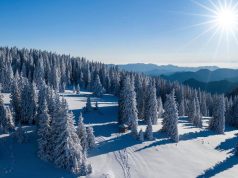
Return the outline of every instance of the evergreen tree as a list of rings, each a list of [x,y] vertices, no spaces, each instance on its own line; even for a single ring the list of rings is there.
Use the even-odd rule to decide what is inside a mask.
[[[83,153],[82,157],[82,161],[80,174],[81,176],[85,176],[91,173],[92,173],[92,168],[91,164],[87,164],[87,160],[86,153]]]
[[[34,119],[35,119],[36,109],[36,98],[34,85],[29,83],[28,81],[25,81],[25,84],[22,90],[21,95],[21,123],[29,123],[29,124],[33,123]]]
[[[178,122],[178,114],[177,107],[175,99],[175,91],[173,90],[170,94],[166,96],[166,101],[164,107],[165,111],[164,114],[164,118],[162,124],[162,131],[165,131],[173,141],[177,142],[179,141],[178,130],[177,124]]]
[[[89,96],[87,99],[86,107],[85,108],[87,112],[93,111],[92,110],[91,100]]]
[[[87,127],[86,129],[87,133],[88,147],[91,148],[95,148],[96,146],[95,137],[93,132],[94,132],[92,127]]]
[[[76,86],[76,94],[80,94],[80,87],[78,83]]]
[[[161,118],[163,114],[164,110],[163,112],[164,108],[163,110],[163,105],[161,97],[160,96],[157,100],[158,106],[158,118]]]
[[[81,169],[82,157],[82,148],[80,144],[80,141],[76,133],[76,131],[74,125],[74,121],[73,114],[72,112],[68,112],[67,104],[65,100],[63,98],[60,114],[61,118],[60,123],[59,122],[61,132],[56,141],[57,145],[56,145],[54,153],[55,153],[55,163],[58,167],[63,168],[72,172],[73,173],[80,173]]]
[[[100,81],[100,80],[98,73],[95,78],[94,84],[92,88],[95,96],[100,97],[104,94],[105,90],[102,85]]]
[[[10,106],[11,105],[13,112],[13,116],[16,123],[19,123],[21,116],[20,118],[21,114],[21,95],[20,91],[18,87],[17,81],[14,79],[11,86],[10,102]]]
[[[44,100],[41,104],[40,109],[38,109],[39,113],[38,117],[39,121],[39,125],[37,133],[38,135],[38,156],[43,160],[51,160],[52,158],[53,144],[51,138],[51,129],[50,124],[51,120],[49,115],[48,113],[48,109],[45,98]]]
[[[156,96],[156,89],[152,81],[151,81],[149,86],[148,87],[146,107],[146,113],[145,117],[146,123],[149,119],[151,120],[153,125],[157,124],[158,116],[158,108]]]
[[[184,99],[182,99],[180,103],[178,112],[180,116],[184,116],[185,114],[185,108],[184,103]]]
[[[193,124],[197,127],[201,128],[202,126],[202,118],[200,110],[200,106],[197,94],[195,91],[195,96],[194,100],[195,110],[193,121]]]
[[[84,119],[82,115],[82,113],[80,113],[79,119],[78,123],[77,134],[80,140],[81,145],[83,150],[83,152],[87,152],[88,148],[88,138],[87,140],[88,136],[87,133],[86,128],[83,121]]]
[[[143,133],[142,128],[139,132],[139,141],[142,142],[144,141],[144,131]]]
[[[219,134],[224,134],[225,126],[225,104],[224,95],[221,95],[216,97],[214,102],[213,115],[212,119],[210,121],[209,127],[212,131],[213,130]]]
[[[153,131],[151,119],[149,118],[147,121],[147,125],[145,133],[145,138],[147,138],[149,140],[153,140],[154,139],[153,136]]]
[[[3,106],[2,107],[0,103],[1,116],[2,115],[1,117],[0,124],[4,133],[10,133],[8,132],[14,130],[15,126],[11,112],[9,108],[10,107]]]
[[[124,108],[123,112],[124,118],[128,118],[126,119],[126,123],[130,126],[131,130],[131,134],[136,137],[137,137],[138,133],[137,129],[138,125],[138,119],[137,115],[138,113],[136,105],[136,94],[134,90],[134,81],[133,77],[131,80],[129,76],[127,76],[126,79],[126,89],[124,94],[126,95],[125,98],[124,105],[123,109]]]
[[[26,137],[25,132],[22,128],[21,124],[19,124],[15,132],[14,136],[16,140],[18,143],[22,143],[26,142]]]

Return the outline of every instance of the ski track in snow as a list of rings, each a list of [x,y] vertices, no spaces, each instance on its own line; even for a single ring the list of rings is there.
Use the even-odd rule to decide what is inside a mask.
[[[124,175],[125,178],[131,178],[130,168],[129,161],[129,155],[126,147],[125,149],[124,149],[117,151],[113,152],[113,153],[115,157],[115,158],[120,165],[123,171]],[[122,134],[117,134],[117,138],[119,138],[121,135]]]

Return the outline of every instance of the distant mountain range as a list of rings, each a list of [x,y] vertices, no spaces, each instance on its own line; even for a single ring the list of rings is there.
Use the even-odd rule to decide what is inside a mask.
[[[178,72],[186,72],[188,71],[195,72],[201,69],[207,69],[212,71],[217,69],[219,68],[215,66],[211,66],[193,67],[181,67],[173,65],[161,65],[149,64],[139,63],[135,63],[133,64],[129,64],[117,65],[120,69],[128,71],[137,72],[142,72],[148,75],[152,75],[156,76],[161,75],[169,75]]]
[[[200,88],[202,90],[207,91],[214,94],[215,93],[219,94],[226,93],[233,93],[234,90],[238,87],[238,83],[234,83],[226,80],[217,81],[207,82],[209,83],[203,82],[201,82],[197,80],[193,79],[189,79],[189,80],[184,81],[183,84],[187,85],[193,88]]]
[[[195,79],[202,82],[208,82],[215,81],[226,80],[232,82],[238,82],[238,70],[236,69],[227,69],[221,68],[213,71],[207,70],[209,69],[202,69],[195,72],[177,72],[173,74],[169,75],[162,75],[163,78],[173,81],[177,80],[175,81],[183,82],[189,79]]]
[[[194,88],[199,88],[206,91],[213,93],[222,93],[231,94],[238,90],[238,69],[218,68],[220,67],[213,66],[191,67],[181,67],[173,65],[161,65],[149,64],[138,63],[134,64],[117,65],[122,70],[130,71],[135,72],[143,72],[144,74],[156,76],[160,76],[165,79],[172,81],[177,81],[184,84]]]

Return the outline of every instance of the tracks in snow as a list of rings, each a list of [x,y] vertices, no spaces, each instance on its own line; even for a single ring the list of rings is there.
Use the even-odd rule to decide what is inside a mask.
[[[125,149],[113,152],[114,155],[117,161],[120,165],[123,171],[124,175],[125,178],[131,178],[130,169],[129,161],[128,161],[129,156],[126,147]]]
[[[129,161],[129,155],[127,149],[127,148],[113,152],[114,155],[117,161],[120,165],[123,171],[124,175],[125,178],[131,178],[130,168]],[[118,133],[117,136],[118,140],[119,138],[122,134]]]

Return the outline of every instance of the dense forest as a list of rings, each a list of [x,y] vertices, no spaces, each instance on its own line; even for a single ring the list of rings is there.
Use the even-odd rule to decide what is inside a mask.
[[[113,94],[118,97],[118,128],[128,127],[131,131],[131,135],[140,141],[153,139],[152,125],[157,124],[158,118],[163,118],[163,126],[161,131],[166,133],[174,142],[179,142],[179,135],[177,125],[179,116],[187,116],[194,126],[198,127],[202,127],[202,121],[203,117],[210,117],[209,128],[218,134],[223,134],[227,124],[238,128],[238,96],[227,97],[223,95],[211,94],[201,90],[196,90],[182,84],[165,80],[158,77],[150,77],[141,73],[128,72],[121,70],[116,66],[111,66],[98,62],[93,62],[89,61],[84,58],[78,58],[67,55],[61,55],[50,52],[32,49],[23,49],[3,47],[0,50],[0,81],[2,93],[10,93],[10,105],[3,105],[2,95],[0,95],[0,124],[1,132],[6,133],[10,132],[14,134],[19,142],[24,142],[24,133],[22,130],[22,125],[36,125],[38,137],[38,156],[43,160],[52,162],[59,167],[66,169],[74,173],[82,175],[86,175],[92,172],[93,168],[87,161],[87,151],[95,146],[95,141],[92,128],[84,126],[83,116],[80,114],[78,127],[75,127],[73,112],[69,111],[66,100],[59,95],[69,88],[73,89],[75,93],[79,93],[81,89],[93,92],[95,96],[100,97],[105,93]],[[142,130],[138,130],[138,121],[144,122],[147,126],[145,133]],[[84,111],[89,113],[92,108],[89,97]]]

